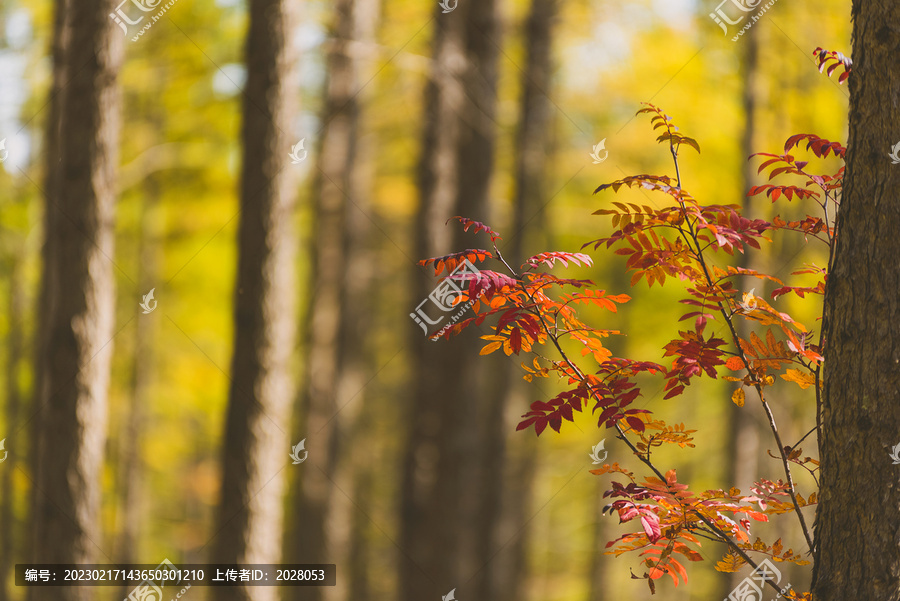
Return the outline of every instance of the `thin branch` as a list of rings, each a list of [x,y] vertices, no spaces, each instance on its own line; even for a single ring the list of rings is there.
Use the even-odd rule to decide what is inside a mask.
[[[788,482],[788,490],[797,516],[810,551],[814,548],[813,541],[796,497],[795,486],[791,470],[772,411],[763,393],[761,384],[757,375],[750,370],[750,364],[739,342],[739,338],[730,315],[721,302],[718,302],[719,309],[729,328],[734,343],[753,383],[763,407],[771,430],[775,439],[782,461],[783,468]],[[698,249],[696,255],[708,285],[714,285],[703,255],[699,250],[700,244],[693,226],[683,201],[679,197],[678,200],[681,207],[694,244],[692,248]],[[675,167],[678,189],[682,191],[682,185],[677,154],[674,145],[670,137],[669,144]]]

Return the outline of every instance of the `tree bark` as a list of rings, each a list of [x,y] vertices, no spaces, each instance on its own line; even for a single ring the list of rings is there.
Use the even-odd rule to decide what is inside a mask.
[[[826,312],[825,371],[820,439],[821,485],[815,526],[816,542],[813,594],[819,600],[865,599],[869,601],[900,600],[900,495],[898,469],[887,455],[900,440],[900,341],[900,269],[897,262],[900,251],[900,167],[891,164],[887,154],[900,139],[900,89],[897,85],[897,41],[900,37],[900,5],[892,0],[853,1],[853,70],[850,79],[849,137],[834,264],[827,283]]]
[[[355,450],[366,451],[365,432],[356,424],[365,401],[364,392],[369,356],[364,342],[369,326],[368,296],[371,279],[377,268],[371,254],[369,211],[363,170],[358,166],[360,117],[363,100],[359,97],[361,62],[350,46],[359,41],[371,42],[378,22],[379,2],[363,0],[337,0],[334,9],[334,22],[328,58],[323,112],[324,134],[317,157],[319,170],[313,188],[315,224],[311,254],[313,266],[309,289],[314,290],[307,318],[307,382],[301,403],[309,458],[302,471],[295,512],[296,531],[289,554],[298,561],[348,564],[355,498],[348,497],[354,489],[354,471],[367,460]],[[296,601],[349,599],[352,573],[339,568],[336,587],[296,587],[289,592]]]
[[[284,470],[290,467],[289,412],[293,391],[289,371],[295,332],[294,239],[292,228],[295,193],[287,157],[293,143],[284,132],[290,129],[294,113],[291,100],[295,92],[292,76],[295,66],[289,38],[292,31],[292,3],[286,0],[252,0],[246,47],[247,81],[244,93],[242,134],[243,158],[240,199],[241,219],[238,237],[239,252],[234,315],[235,328],[228,409],[223,447],[223,480],[212,559],[221,563],[277,563],[281,555]],[[224,588],[216,592],[216,599],[266,601],[277,599],[277,587],[248,587]]]
[[[56,214],[46,219],[49,258],[42,297],[47,312],[42,316],[40,389],[38,397],[39,432],[35,503],[33,560],[45,563],[86,563],[96,558],[99,538],[100,473],[105,441],[109,371],[114,313],[113,245],[114,179],[119,133],[119,103],[116,80],[123,44],[109,15],[115,6],[112,0],[88,0],[70,5],[70,36],[65,50],[66,92],[60,99],[59,158],[55,188],[48,190],[47,210]],[[58,589],[29,589],[31,599],[88,600],[92,592],[88,587],[67,587]]]
[[[459,589],[481,566],[477,565],[476,534],[470,520],[473,507],[478,507],[479,491],[473,488],[479,454],[478,409],[486,395],[475,379],[478,342],[476,332],[468,332],[450,342],[431,343],[417,324],[411,324],[412,350],[413,395],[407,412],[409,423],[402,474],[399,581],[402,601],[417,601]],[[444,223],[456,214],[480,220],[487,219],[490,180],[493,167],[498,43],[498,21],[496,0],[484,0],[474,3],[460,3],[454,12],[445,14],[436,6],[431,70],[425,94],[425,124],[419,168],[419,205],[415,221],[415,256],[432,257],[472,246],[472,237]],[[427,269],[415,268],[412,307],[426,299],[436,282]]]

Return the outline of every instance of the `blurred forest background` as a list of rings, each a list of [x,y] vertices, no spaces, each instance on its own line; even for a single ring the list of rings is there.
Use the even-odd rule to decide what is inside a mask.
[[[736,43],[711,18],[712,0],[462,0],[449,12],[433,0],[179,0],[134,41],[141,24],[121,26],[106,15],[120,8],[132,19],[157,13],[100,0],[4,0],[0,6],[0,133],[7,154],[0,167],[0,433],[8,457],[0,465],[0,599],[123,599],[129,591],[106,588],[24,590],[11,581],[14,563],[78,560],[101,563],[316,562],[337,564],[337,587],[235,590],[192,588],[190,599],[437,600],[454,588],[460,601],[595,601],[650,598],[645,585],[628,577],[638,558],[604,556],[604,544],[626,530],[602,514],[604,479],[590,474],[590,449],[604,438],[610,461],[637,462],[587,415],[560,433],[514,432],[529,402],[554,395],[551,381],[523,382],[519,357],[478,357],[476,332],[432,343],[409,316],[438,282],[416,260],[486,244],[444,224],[454,214],[485,221],[504,235],[502,251],[518,262],[546,250],[576,251],[609,224],[589,214],[611,198],[590,195],[597,185],[635,173],[670,173],[670,157],[638,110],[642,101],[659,105],[701,144],[702,154],[682,157],[686,186],[701,201],[740,204],[756,177],[751,152],[777,152],[794,132],[845,140],[847,90],[817,73],[811,52],[818,46],[849,53],[849,1],[780,1]],[[757,477],[779,478],[759,406],[734,407],[727,385],[706,381],[671,403],[646,394],[637,405],[655,403],[661,419],[698,429],[696,449],[660,451],[661,461],[697,488],[746,487]],[[621,260],[600,250],[592,267],[569,272],[635,298],[608,324],[630,334],[611,343],[614,352],[657,362],[676,327],[677,287],[630,290]],[[707,544],[682,587],[663,581],[661,598],[678,601],[727,597],[736,580],[712,568],[725,549]],[[797,239],[779,238],[755,259],[777,277],[816,257]],[[785,440],[798,440],[812,418],[800,395],[775,402]],[[596,165],[588,153],[603,139],[609,158]],[[288,454],[303,439],[308,457],[295,465]],[[749,215],[770,215],[768,201],[757,196]],[[785,566],[790,581],[801,591],[808,577]],[[785,547],[800,537],[789,529]]]

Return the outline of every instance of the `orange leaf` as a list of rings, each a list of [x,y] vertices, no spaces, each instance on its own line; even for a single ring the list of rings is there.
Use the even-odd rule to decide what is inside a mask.
[[[733,371],[738,371],[744,369],[745,366],[743,360],[739,357],[735,356],[730,358],[726,362],[726,367]]]

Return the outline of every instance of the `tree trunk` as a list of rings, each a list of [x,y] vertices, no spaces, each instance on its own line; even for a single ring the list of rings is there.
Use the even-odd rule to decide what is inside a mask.
[[[238,237],[239,258],[235,296],[235,328],[228,409],[223,447],[223,482],[211,560],[222,563],[276,563],[280,560],[285,469],[290,469],[289,412],[293,392],[289,371],[295,332],[294,239],[292,228],[295,193],[287,157],[293,143],[284,132],[290,129],[294,113],[291,100],[295,93],[292,77],[295,67],[289,36],[293,30],[291,2],[284,0],[252,0],[246,48],[247,81],[244,93],[242,136],[241,219]],[[216,592],[216,599],[265,601],[277,599],[277,587],[227,587]]]
[[[55,272],[54,262],[58,253],[56,249],[56,237],[49,234],[56,231],[56,218],[59,212],[57,207],[61,152],[60,143],[61,114],[63,98],[66,91],[65,49],[70,33],[68,25],[68,0],[55,0],[51,51],[52,71],[51,88],[49,92],[47,127],[45,134],[45,149],[44,210],[43,219],[44,239],[41,251],[42,265],[38,308],[37,312],[39,317],[50,315],[52,310],[52,300],[59,294],[52,288],[55,284],[52,276]],[[50,329],[43,321],[39,320],[34,361],[35,371],[32,401],[33,417],[30,424],[30,436],[29,463],[32,480],[37,477],[38,469],[39,442],[41,434],[42,396],[48,357],[50,352]],[[31,518],[27,523],[35,523],[39,490],[33,485],[29,494]],[[35,538],[31,535],[27,535],[25,557],[35,559]],[[30,590],[26,597],[32,599]]]
[[[41,316],[42,368],[38,399],[39,429],[33,559],[45,563],[85,563],[95,559],[99,538],[100,480],[106,429],[108,384],[114,313],[113,245],[114,175],[117,158],[119,106],[116,79],[123,43],[109,14],[115,8],[112,0],[88,0],[70,5],[70,38],[65,48],[66,92],[61,100],[57,189],[49,189],[47,211],[59,213],[48,219],[47,240],[53,240],[42,297],[47,313]],[[87,587],[67,587],[58,589],[29,589],[32,599],[87,600],[93,591]]]
[[[20,269],[22,258],[18,253],[14,253],[9,265],[7,350],[5,371],[6,379],[6,423],[8,429],[19,421],[21,398],[19,371],[23,356],[23,336],[24,302]],[[19,542],[22,532],[15,525],[19,522],[14,519],[15,489],[12,477],[16,467],[16,453],[12,452],[8,430],[1,435],[5,437],[4,450],[0,451],[0,459],[3,463],[2,474],[2,488],[0,502],[0,521],[4,526],[0,535],[0,601],[9,601],[9,582],[14,582],[12,575],[16,546]]]
[[[142,558],[136,554],[140,548],[141,527],[145,513],[144,468],[142,451],[147,412],[144,407],[151,406],[152,400],[148,394],[154,370],[153,319],[140,313],[137,320],[131,367],[131,378],[127,405],[122,417],[118,440],[120,450],[118,460],[118,493],[116,515],[117,534],[115,560],[121,564],[141,563]],[[151,173],[145,186],[138,228],[138,290],[142,295],[154,288],[158,270],[156,258],[160,225],[159,208],[160,181],[158,175]],[[126,598],[133,586],[125,583],[119,592],[122,598]],[[154,119],[158,131],[162,131],[162,124],[159,119]]]
[[[853,70],[850,80],[849,136],[834,265],[827,283],[825,369],[820,447],[821,483],[815,530],[816,542],[813,594],[818,600],[864,599],[868,601],[896,601],[900,596],[900,492],[897,466],[893,465],[888,452],[900,442],[900,301],[900,270],[897,263],[900,247],[900,167],[892,165],[887,153],[900,139],[900,93],[896,85],[897,63],[896,41],[900,35],[900,4],[892,0],[854,1],[852,8],[853,30]]]
[[[748,216],[752,214],[759,218],[765,217],[759,213],[767,203],[753,200],[745,194],[756,181],[757,173],[753,161],[749,160],[750,155],[758,150],[753,143],[757,127],[756,113],[759,107],[760,82],[759,61],[760,38],[763,26],[758,25],[742,39],[743,48],[742,65],[742,101],[744,117],[744,128],[740,147],[742,194],[741,198],[742,214]],[[726,480],[729,487],[736,487],[749,495],[749,487],[760,477],[759,464],[761,437],[761,406],[750,404],[744,407],[739,407],[725,394],[730,429],[727,444]],[[758,251],[738,255],[739,266],[767,273],[763,257],[768,248],[764,246]],[[745,576],[741,572],[736,572],[723,579],[717,597],[726,598]],[[739,280],[742,292],[748,292],[754,288],[762,294],[763,281],[747,276]],[[749,340],[751,327],[747,320],[740,318],[737,322],[738,332],[741,337]]]
[[[366,458],[358,456],[355,449],[365,452],[364,432],[358,432],[357,423],[367,378],[368,354],[363,342],[369,329],[367,302],[371,278],[377,269],[371,256],[367,193],[357,161],[359,155],[360,85],[360,60],[351,48],[356,41],[371,41],[378,22],[379,2],[360,0],[340,0],[335,4],[334,23],[328,58],[323,114],[324,134],[317,157],[319,170],[314,186],[315,218],[310,289],[314,291],[307,317],[307,384],[303,395],[302,408],[309,459],[300,475],[300,490],[296,498],[296,529],[290,554],[295,561],[336,563],[345,566],[348,560],[355,498],[351,499],[355,460],[365,464]],[[295,601],[349,599],[350,572],[339,568],[336,587],[296,587],[289,591]]]
[[[477,597],[499,601],[518,601],[526,597],[532,492],[537,462],[537,438],[527,432],[515,433],[515,426],[526,407],[533,387],[524,381],[519,363],[502,356],[494,355],[485,359],[498,361],[499,378],[485,402],[489,405],[482,484],[484,510],[477,527],[481,534],[479,562],[486,566],[479,574]],[[521,79],[520,115],[516,134],[515,183],[513,202],[513,223],[504,252],[513,266],[518,266],[529,256],[547,250],[550,239],[544,208],[551,198],[548,193],[547,168],[552,146],[553,106],[549,95],[553,87],[552,43],[560,0],[533,0],[524,27],[526,59]]]
[[[468,332],[450,342],[430,342],[418,325],[412,324],[413,396],[408,411],[408,437],[404,454],[401,508],[399,581],[402,601],[415,601],[447,594],[454,587],[461,598],[464,584],[482,567],[477,564],[477,537],[470,520],[473,506],[478,511],[480,494],[471,477],[478,472],[479,444],[478,409],[486,395],[475,379],[478,342],[476,332]],[[430,258],[474,245],[472,237],[444,223],[455,214],[485,220],[494,152],[498,38],[496,1],[482,0],[474,3],[460,3],[454,11],[445,15],[436,5],[432,63],[425,95],[425,125],[419,169],[419,206],[415,221],[415,256]],[[412,307],[426,299],[436,282],[427,269],[415,269]]]

